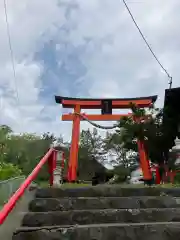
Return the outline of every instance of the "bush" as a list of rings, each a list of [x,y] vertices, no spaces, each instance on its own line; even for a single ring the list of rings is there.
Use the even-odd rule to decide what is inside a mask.
[[[106,172],[106,181],[108,181],[114,177],[114,169],[107,169]]]
[[[128,176],[130,175],[130,171],[129,169],[124,167],[125,166],[118,166],[114,168],[114,175],[118,177],[117,178],[116,183],[122,183],[126,181]]]
[[[10,163],[6,163],[2,162],[0,164],[0,180],[4,180],[18,176],[22,175],[22,172],[20,168],[19,170],[19,167]]]
[[[174,179],[174,183],[180,183],[180,172],[177,172]]]

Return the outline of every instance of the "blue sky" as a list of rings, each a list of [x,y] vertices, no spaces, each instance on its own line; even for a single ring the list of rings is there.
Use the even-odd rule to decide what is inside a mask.
[[[137,97],[158,94],[157,106],[162,106],[164,94],[164,89],[168,87],[168,81],[167,77],[160,68],[146,47],[122,2],[118,0],[93,0],[89,1],[81,0],[30,0],[7,1],[7,6],[16,73],[16,82],[13,75],[7,36],[3,4],[3,0],[0,0],[0,30],[2,36],[0,40],[0,92],[1,124],[9,124],[17,132],[34,132],[39,133],[50,131],[57,135],[62,134],[66,140],[70,140],[71,130],[71,123],[61,122],[60,118],[63,111],[54,101],[54,94],[75,97]],[[180,56],[179,52],[180,32],[179,26],[180,18],[178,11],[180,4],[179,0],[126,0],[129,6],[142,30],[159,58],[165,67],[173,77],[173,87],[178,86],[180,82],[179,69]],[[88,124],[83,122],[80,127],[87,128]],[[17,101],[17,90],[19,97]]]

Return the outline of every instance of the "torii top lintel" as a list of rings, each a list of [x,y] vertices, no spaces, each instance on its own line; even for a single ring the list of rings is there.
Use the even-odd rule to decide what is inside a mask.
[[[108,99],[110,98],[105,99],[103,98],[99,99],[83,98],[74,98],[58,96],[55,96],[55,99],[56,103],[61,104],[63,108],[73,108],[77,105],[79,105],[81,109],[101,109],[104,101],[110,101],[112,104],[112,108],[115,109],[124,109],[129,108],[129,104],[132,103],[136,104],[138,106],[143,108],[148,107],[157,100],[157,95],[153,95],[155,96],[142,97],[136,98],[120,98]]]

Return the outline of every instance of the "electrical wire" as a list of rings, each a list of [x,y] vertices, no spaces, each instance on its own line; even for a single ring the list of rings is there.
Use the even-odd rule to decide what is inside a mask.
[[[7,6],[6,0],[3,1],[4,5],[4,11],[5,15],[6,27],[8,39],[10,54],[11,61],[13,73],[13,78],[14,82],[15,92],[16,95],[15,95],[17,103],[19,110],[21,124],[22,128],[24,126],[24,122],[22,114],[20,107],[20,101],[18,89],[18,85],[17,81],[15,65],[14,60],[14,56],[13,49],[12,45],[11,40],[10,28],[8,19]]]
[[[169,80],[169,85],[171,89],[172,86],[172,77],[164,67],[161,63],[160,61],[152,49],[152,48],[148,42],[146,38],[142,32],[135,19],[127,4],[125,0],[122,0],[126,8],[134,23],[139,32],[145,43],[148,48],[157,62],[166,74],[168,76]]]
[[[15,86],[16,98],[19,106],[20,103],[18,90],[16,74],[14,59],[14,57],[12,45],[11,40],[10,29],[9,24],[7,11],[7,7],[6,0],[4,0],[4,10],[6,23],[7,33],[9,46],[10,52],[11,62],[12,64],[13,74]]]

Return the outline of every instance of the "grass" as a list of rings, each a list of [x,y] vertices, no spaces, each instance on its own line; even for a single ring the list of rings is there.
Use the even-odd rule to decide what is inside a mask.
[[[61,188],[79,188],[88,187],[92,185],[85,183],[78,183],[80,184],[74,183],[65,183],[61,185]],[[49,187],[49,183],[44,181],[39,181],[41,182],[37,182],[38,186],[43,187]]]
[[[61,188],[80,188],[87,187],[91,186],[91,184],[83,183],[78,183],[80,184],[74,183],[65,183],[61,185]],[[154,185],[151,187],[160,188],[180,188],[180,184],[174,184],[168,183],[166,184]],[[123,188],[138,188],[136,187],[141,188],[147,187],[149,186],[144,186],[144,184],[118,184]],[[42,182],[38,182],[38,186],[43,187],[49,187],[49,183],[44,181],[40,181]],[[109,184],[108,186],[114,186]]]
[[[158,188],[180,188],[180,184],[176,184],[166,183],[167,184],[154,185],[151,187]],[[126,188],[126,187],[129,188],[134,188],[138,187],[141,188],[148,187],[150,186],[146,186],[143,184],[122,184],[121,187]]]
[[[62,184],[62,188],[80,188],[92,186],[90,184],[86,184],[80,183],[81,184],[73,183],[64,183],[66,184]]]

